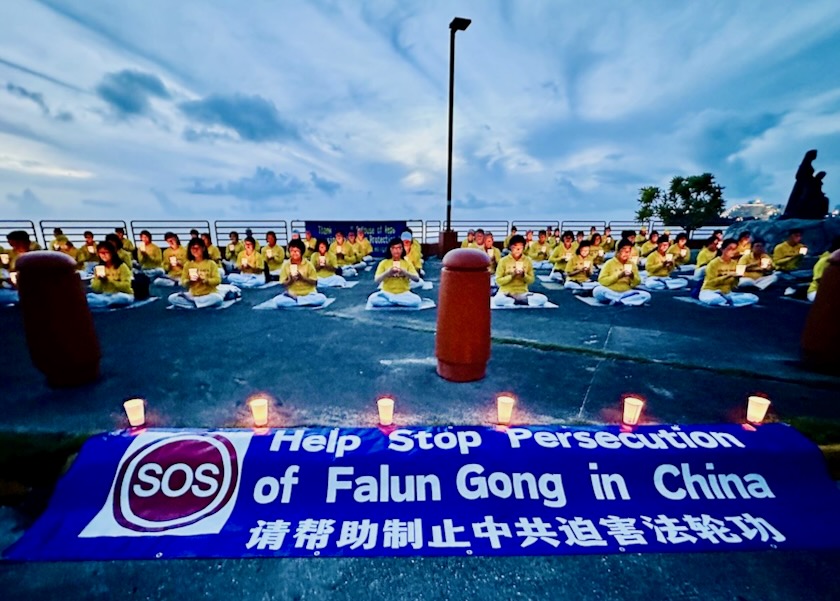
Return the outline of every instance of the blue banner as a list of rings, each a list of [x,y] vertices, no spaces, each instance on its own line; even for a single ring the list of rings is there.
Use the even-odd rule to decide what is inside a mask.
[[[544,427],[417,427],[388,430],[322,428],[256,431],[150,431],[107,433],[90,439],[58,485],[47,511],[4,555],[11,560],[86,560],[208,557],[479,555],[533,555],[640,552],[694,552],[775,549],[839,549],[840,525],[836,517],[840,491],[829,477],[819,449],[791,427],[773,423],[754,429],[733,425],[695,426],[646,426],[635,429]]]
[[[325,238],[331,243],[337,231],[341,231],[346,236],[349,231],[363,229],[373,248],[373,256],[377,257],[388,256],[388,244],[391,239],[398,238],[407,228],[407,221],[306,221],[306,227],[315,238]],[[419,232],[413,233],[416,237]]]

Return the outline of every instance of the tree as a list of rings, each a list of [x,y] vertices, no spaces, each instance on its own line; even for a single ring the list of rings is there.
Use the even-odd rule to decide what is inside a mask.
[[[671,180],[670,187],[667,192],[655,186],[640,188],[639,208],[636,214],[637,221],[645,221],[658,216],[667,226],[680,226],[688,233],[704,225],[711,224],[718,220],[725,207],[722,187],[716,183],[713,174],[705,173],[701,175],[685,177],[676,176]]]

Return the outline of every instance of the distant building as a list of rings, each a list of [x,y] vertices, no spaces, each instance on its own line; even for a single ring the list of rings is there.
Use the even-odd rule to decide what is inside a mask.
[[[766,220],[778,217],[781,213],[781,206],[765,204],[758,199],[744,203],[735,205],[724,212],[722,216],[726,218],[738,220]]]

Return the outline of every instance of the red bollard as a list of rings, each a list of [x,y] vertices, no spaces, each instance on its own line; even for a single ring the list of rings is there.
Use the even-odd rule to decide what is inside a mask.
[[[36,251],[23,254],[16,260],[20,304],[29,351],[35,367],[45,374],[49,387],[72,387],[91,383],[99,377],[100,348],[92,318],[76,267],[75,261],[63,253],[44,251]],[[74,352],[64,353],[59,348],[70,348]]]
[[[437,372],[444,379],[456,382],[465,382],[479,380],[485,376],[487,363],[490,356],[490,286],[489,259],[486,254],[476,249],[457,249],[449,252],[444,256],[441,276],[435,350],[438,359]]]
[[[820,280],[817,294],[808,315],[801,339],[801,350],[803,361],[808,367],[818,370],[840,375],[840,308],[840,251],[836,251],[832,256]]]

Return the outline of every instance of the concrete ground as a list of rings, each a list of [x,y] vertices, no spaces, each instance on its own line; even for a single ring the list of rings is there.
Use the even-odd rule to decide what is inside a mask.
[[[780,298],[781,289],[763,291],[761,305],[743,309],[711,309],[675,300],[688,292],[657,292],[648,308],[590,307],[566,292],[532,286],[560,307],[552,310],[501,310],[492,312],[492,355],[485,380],[454,385],[435,374],[434,335],[437,312],[364,312],[364,301],[373,289],[371,273],[364,273],[355,289],[328,292],[337,302],[320,311],[254,311],[250,308],[280,292],[280,288],[244,292],[244,300],[225,311],[166,311],[166,289],[152,289],[162,300],[139,309],[94,315],[103,352],[101,381],[75,390],[51,390],[29,361],[17,309],[0,309],[5,382],[0,397],[0,431],[36,434],[97,432],[126,426],[120,403],[131,395],[147,398],[150,425],[169,427],[249,427],[246,399],[256,392],[268,393],[274,400],[271,426],[339,425],[372,427],[377,422],[375,399],[383,393],[395,396],[397,424],[480,424],[494,421],[494,396],[506,390],[518,397],[514,421],[531,425],[617,421],[620,395],[632,392],[646,397],[645,419],[652,422],[709,423],[742,420],[747,396],[760,391],[772,398],[772,418],[786,420],[797,416],[840,420],[840,379],[804,371],[797,365],[799,338],[809,306]],[[13,591],[13,597],[102,599],[119,595],[134,598],[214,598],[234,592],[243,599],[313,599],[393,596],[404,598],[542,598],[559,595],[587,599],[839,599],[840,587],[829,568],[840,564],[840,551],[831,553],[762,553],[580,557],[377,560],[344,559],[133,562],[91,562],[80,564],[0,564],[0,590]],[[26,520],[7,507],[0,515],[0,548],[17,538]],[[440,264],[430,260],[426,275],[436,288],[419,294],[437,301]],[[63,341],[64,352],[82,352],[72,341]]]

